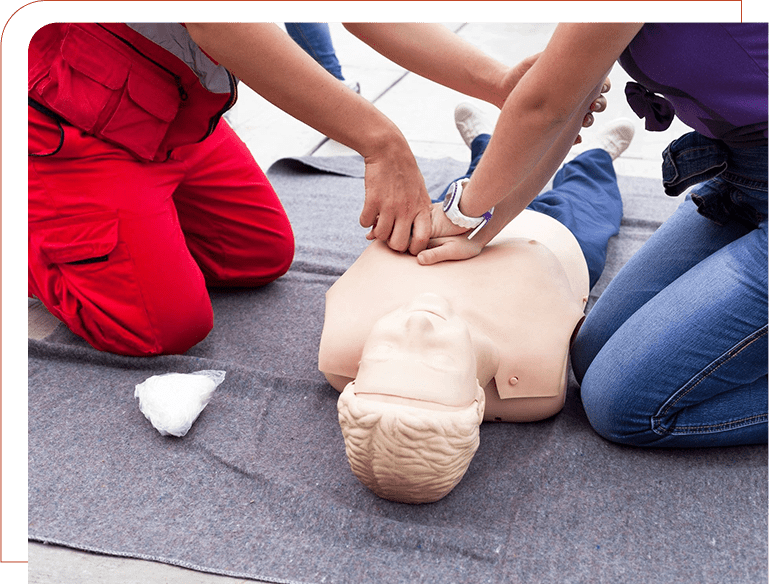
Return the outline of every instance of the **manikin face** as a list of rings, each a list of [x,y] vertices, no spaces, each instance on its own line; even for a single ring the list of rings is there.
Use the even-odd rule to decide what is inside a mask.
[[[425,293],[414,298],[411,303],[381,318],[374,326],[364,346],[355,387],[355,395],[376,397],[384,401],[419,400],[411,405],[419,406],[420,400],[427,407],[434,405],[453,407],[466,407],[475,400],[477,388],[477,367],[469,330],[465,322],[455,314],[447,300],[435,294]]]

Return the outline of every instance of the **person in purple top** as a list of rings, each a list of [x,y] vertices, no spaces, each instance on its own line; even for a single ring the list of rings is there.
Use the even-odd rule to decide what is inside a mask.
[[[550,154],[568,125],[567,121],[617,60],[634,80],[624,89],[629,103],[649,131],[666,129],[675,115],[694,130],[672,142],[663,153],[662,176],[665,193],[674,196],[690,190],[678,209],[620,271],[593,307],[575,340],[571,355],[574,372],[581,385],[581,398],[590,423],[601,436],[614,442],[647,447],[688,447],[767,443],[767,24],[615,24],[559,24],[545,50],[507,98],[489,146],[454,209],[432,208],[432,242],[417,258],[423,264],[471,258],[530,202],[530,190],[522,188],[543,156]],[[484,216],[486,223],[472,238],[450,218],[458,216],[468,222]]]

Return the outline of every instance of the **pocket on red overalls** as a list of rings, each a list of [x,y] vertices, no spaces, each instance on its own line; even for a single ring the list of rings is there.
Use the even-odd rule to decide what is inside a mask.
[[[85,214],[73,217],[65,217],[30,224],[30,236],[33,245],[38,248],[49,262],[55,264],[76,264],[95,263],[106,260],[117,245],[118,237],[118,217],[116,212],[108,211]]]
[[[51,60],[50,67],[30,86],[30,97],[38,100],[78,128],[124,148],[141,160],[165,159],[165,153],[157,152],[179,110],[181,99],[175,77],[137,52],[133,59],[76,25],[70,25],[58,51]]]
[[[97,134],[110,141],[123,145],[141,159],[152,160],[158,157],[163,161],[167,154],[158,151],[169,129],[171,123],[177,115],[180,99],[177,86],[168,79],[168,74],[160,74],[147,68],[134,68],[129,74],[126,86],[114,112]]]
[[[72,330],[98,349],[127,354],[145,354],[157,352],[158,345],[152,329],[129,252],[126,245],[120,242],[118,235],[119,220],[116,211],[105,211],[30,223],[29,228],[30,277],[34,277],[38,296],[54,315],[66,323]]]

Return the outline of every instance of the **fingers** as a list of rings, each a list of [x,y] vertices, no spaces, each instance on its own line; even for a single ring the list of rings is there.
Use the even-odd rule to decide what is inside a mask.
[[[367,201],[365,201],[359,220],[360,225],[365,228],[374,227],[377,221],[377,211],[375,205],[371,204]]]
[[[582,123],[582,128],[587,128],[592,126],[595,120],[593,113],[599,113],[605,111],[608,103],[606,97],[602,94],[610,90],[611,84],[607,77],[602,88],[602,93],[591,103],[590,110],[584,117]],[[581,142],[581,138],[576,139],[574,144],[578,144]]]
[[[408,250],[412,255],[416,255],[427,247],[430,240],[432,225],[429,210],[417,215],[414,219],[413,225],[408,221],[404,220],[396,221],[390,233],[381,226],[390,223],[378,216],[372,228],[365,236],[367,240],[372,241],[378,239],[385,241],[391,249],[401,252]]]
[[[465,259],[465,256],[457,253],[457,249],[447,244],[432,244],[428,245],[428,248],[420,252],[417,256],[417,260],[420,265],[433,265],[444,261]],[[435,245],[431,248],[430,245]]]
[[[483,244],[470,240],[463,236],[454,236],[450,237],[433,239],[429,241],[427,249],[420,252],[417,256],[418,263],[422,265],[432,265],[445,261],[462,260],[477,256],[483,248]]]
[[[371,230],[367,233],[366,238],[370,240],[378,239],[386,241],[390,239],[393,226],[393,220],[392,216],[385,213],[375,216],[372,220],[364,219],[364,215],[362,212],[360,219],[360,223],[362,227],[371,227]]]
[[[408,249],[412,255],[416,255],[422,251],[427,247],[431,233],[432,226],[431,219],[431,213],[429,211],[418,214],[413,223],[411,234],[411,241]]]
[[[411,235],[411,229],[412,225],[410,219],[400,218],[402,219],[397,220],[393,226],[391,232],[387,238],[387,243],[390,248],[398,252],[402,252],[409,248],[409,243]],[[384,237],[379,238],[384,240]]]
[[[432,265],[441,261],[439,252],[440,248],[434,248],[421,251],[417,256],[417,262],[421,265]]]
[[[441,257],[445,254],[440,251],[445,247],[446,238],[434,238],[429,240],[428,239],[427,248],[417,254],[417,262],[421,265],[431,265],[442,261]]]

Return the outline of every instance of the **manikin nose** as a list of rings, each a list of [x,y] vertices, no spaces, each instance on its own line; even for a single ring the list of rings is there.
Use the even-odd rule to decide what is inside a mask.
[[[411,333],[424,335],[434,332],[435,328],[429,316],[423,313],[414,313],[408,316],[406,323],[406,329]]]
[[[430,292],[426,292],[416,296],[411,302],[408,309],[415,310],[423,310],[437,314],[444,318],[454,314],[451,305],[447,299],[437,294]]]

